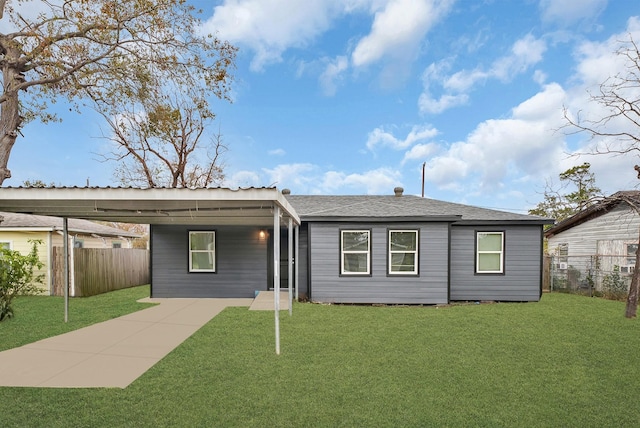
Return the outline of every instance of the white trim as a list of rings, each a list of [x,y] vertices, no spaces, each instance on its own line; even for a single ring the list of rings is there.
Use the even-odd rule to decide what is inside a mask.
[[[342,275],[370,275],[371,271],[371,230],[367,229],[345,229],[340,231],[340,271]],[[344,250],[344,233],[363,233],[365,231],[368,237],[367,242],[367,251],[359,250]],[[366,254],[366,271],[364,272],[359,271],[355,272],[351,271],[345,271],[345,265],[344,260],[345,254]]]
[[[4,244],[5,243],[9,244],[9,250],[13,250],[13,241],[11,240],[1,240],[0,238],[0,244]]]
[[[188,242],[189,264],[189,272],[205,272],[216,273],[216,232],[212,230],[190,230],[188,232],[189,244]],[[192,250],[191,245],[191,239],[193,234],[206,234],[213,234],[213,249],[201,250]],[[208,253],[211,259],[213,268],[211,269],[207,269],[193,268],[193,261],[192,256],[194,252],[197,253]]]
[[[476,262],[475,273],[480,274],[500,274],[504,273],[504,260],[505,246],[504,231],[476,231]],[[501,251],[480,251],[479,246],[479,239],[480,235],[501,235]],[[499,270],[494,270],[490,271],[486,270],[479,270],[480,264],[480,254],[500,254],[500,266]]]
[[[388,275],[414,275],[418,274],[418,266],[419,244],[419,231],[416,229],[388,229]],[[415,250],[411,251],[406,250],[404,251],[393,251],[391,248],[392,241],[391,238],[392,233],[414,233],[415,237]],[[412,271],[392,271],[392,254],[414,254],[414,265]]]

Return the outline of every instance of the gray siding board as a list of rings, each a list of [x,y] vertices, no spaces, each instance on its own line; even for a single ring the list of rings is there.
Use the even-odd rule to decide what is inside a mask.
[[[448,222],[437,223],[310,223],[309,230],[310,258],[309,263],[312,274],[311,289],[311,300],[321,302],[348,303],[426,304],[448,303]],[[419,276],[388,276],[387,231],[391,229],[419,229]],[[371,229],[371,276],[340,276],[340,229]]]
[[[510,301],[538,301],[540,297],[541,271],[541,226],[503,226],[489,227],[459,226],[453,225],[451,235],[451,283],[450,300],[487,300]],[[475,231],[505,231],[505,275],[489,275],[475,274]]]
[[[152,251],[153,255],[152,278],[152,297],[203,297],[215,298],[238,297],[254,297],[255,290],[267,290],[267,241],[258,239],[259,227],[223,226],[219,227],[165,226],[156,225],[152,229]],[[216,230],[216,273],[188,273],[188,230]]]

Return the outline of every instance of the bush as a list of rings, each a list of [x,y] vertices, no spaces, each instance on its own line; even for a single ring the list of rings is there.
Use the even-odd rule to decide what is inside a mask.
[[[43,283],[44,275],[42,274],[36,276],[34,270],[43,268],[43,264],[40,260],[38,254],[38,245],[43,243],[41,240],[30,240],[31,250],[26,256],[17,251],[2,248],[0,251],[0,322],[14,316],[13,310],[11,306],[13,300],[16,296],[21,295],[37,294],[39,291],[38,285]]]

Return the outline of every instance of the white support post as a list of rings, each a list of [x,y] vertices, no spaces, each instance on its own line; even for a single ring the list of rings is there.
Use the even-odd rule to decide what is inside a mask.
[[[273,232],[274,236],[273,240],[274,268],[274,301],[275,323],[275,340],[276,354],[280,356],[280,328],[279,324],[280,294],[280,277],[279,273],[280,267],[280,208],[276,205],[274,208],[274,223]]]
[[[295,289],[295,300],[298,301],[299,299],[299,272],[298,268],[299,262],[298,264],[299,256],[299,225],[295,225],[295,242],[294,246],[295,250],[294,261],[294,267]]]
[[[64,298],[64,322],[67,323],[68,321],[69,303],[69,251],[68,228],[68,220],[65,216],[63,219],[63,258],[64,256],[63,265],[63,276]]]
[[[293,288],[293,219],[289,217],[288,224],[288,291],[289,311],[289,315],[292,316]]]

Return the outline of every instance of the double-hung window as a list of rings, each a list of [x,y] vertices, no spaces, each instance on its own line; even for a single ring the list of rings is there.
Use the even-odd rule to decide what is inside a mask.
[[[189,231],[189,272],[216,272],[215,242],[215,231]]]
[[[418,230],[389,230],[389,275],[418,274]]]
[[[504,232],[476,232],[476,273],[504,273]]]
[[[370,242],[370,230],[341,230],[341,274],[346,275],[366,275],[370,274],[371,247]]]

